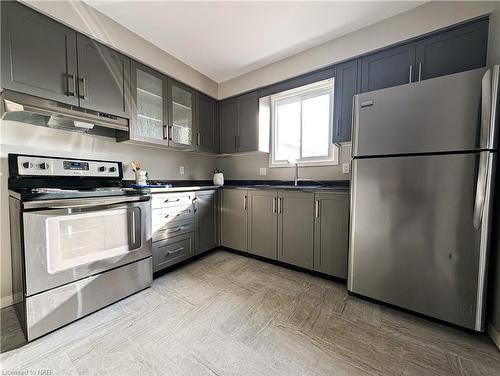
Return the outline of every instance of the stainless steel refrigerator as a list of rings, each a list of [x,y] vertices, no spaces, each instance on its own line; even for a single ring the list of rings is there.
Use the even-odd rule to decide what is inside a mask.
[[[353,120],[353,148],[351,198],[351,217],[348,286],[349,291],[477,331],[484,331],[484,322],[488,253],[490,239],[497,144],[499,108],[499,65],[486,69],[479,69],[405,85],[356,95],[354,99]]]

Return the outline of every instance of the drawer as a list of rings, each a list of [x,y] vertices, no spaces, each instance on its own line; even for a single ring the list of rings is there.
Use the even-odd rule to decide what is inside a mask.
[[[173,237],[167,240],[163,240],[155,243],[153,243],[153,272],[156,272],[169,266],[171,266],[192,256],[193,256],[194,244],[194,236],[191,232],[191,234],[182,235]]]
[[[194,217],[194,205],[190,205],[187,207],[181,207],[183,206],[165,208],[157,209],[152,209],[152,220],[153,226],[158,225],[163,225],[170,222],[177,222],[195,218]]]
[[[157,194],[153,194],[151,200],[153,209],[181,206],[187,207],[192,204],[195,197],[195,192],[179,192],[177,193]]]
[[[153,225],[153,233],[152,237],[154,242],[165,239],[170,237],[188,233],[190,232],[194,232],[194,219],[189,219],[189,220],[170,222],[162,224]]]

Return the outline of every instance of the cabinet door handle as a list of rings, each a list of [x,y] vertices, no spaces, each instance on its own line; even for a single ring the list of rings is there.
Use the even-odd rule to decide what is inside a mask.
[[[418,75],[418,81],[421,81],[422,71],[422,64],[423,63],[419,62]]]
[[[247,195],[244,196],[243,205],[243,209],[246,210],[247,210]]]
[[[78,90],[80,99],[87,99],[87,94],[86,81],[85,77],[79,77],[78,82],[79,80]]]
[[[168,256],[169,255],[177,253],[185,249],[183,248],[185,247],[180,247],[174,250],[170,251],[167,252]]]
[[[281,214],[282,212],[282,198],[278,198],[278,213]]]
[[[168,127],[168,140],[171,141],[173,140],[172,134],[173,126],[171,125],[169,126]]]
[[[409,83],[413,82],[412,81],[413,66],[414,65],[410,64],[409,69]]]
[[[67,90],[66,94],[69,96],[76,96],[76,78],[74,74],[68,74],[66,75],[67,83]],[[70,90],[70,82],[72,82],[72,87]]]
[[[197,132],[197,145],[200,146],[201,144],[201,136],[200,132]]]
[[[274,197],[272,200],[272,209],[273,213],[276,213],[276,200],[278,200]]]
[[[320,209],[319,204],[320,206],[319,200],[316,200],[315,203],[315,218],[319,218],[320,213]]]
[[[163,139],[168,139],[168,125],[165,124],[164,126],[163,135]]]

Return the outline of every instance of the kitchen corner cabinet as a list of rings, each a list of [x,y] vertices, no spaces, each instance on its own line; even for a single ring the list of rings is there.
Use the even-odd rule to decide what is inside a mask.
[[[194,90],[185,85],[178,82],[172,79],[168,79],[168,117],[169,115],[168,132],[169,146],[174,147],[191,149],[194,145],[193,141],[194,123],[194,115],[195,111],[194,104],[195,100],[194,95]]]
[[[160,73],[133,60],[131,77],[132,99],[133,106],[132,107],[129,133],[126,139],[153,144],[168,146],[168,124],[167,101],[167,78]]]
[[[334,97],[334,110],[333,143],[351,141],[352,117],[353,96],[357,93],[358,60],[356,58],[355,60],[347,61],[336,66]]]
[[[247,244],[248,232],[247,228],[248,220],[248,207],[247,203],[248,197],[248,191],[243,189],[229,189],[225,188],[222,190],[221,217],[221,245],[227,247],[241,251],[247,251]]]
[[[416,43],[416,80],[418,81],[478,68],[485,66],[486,64],[488,37],[488,30],[489,24],[488,20],[482,20],[477,22],[464,26],[426,38]]]
[[[349,193],[315,193],[315,214],[314,237],[314,270],[323,273],[345,279],[347,278],[348,244],[349,228]]]
[[[196,109],[195,116],[196,114],[195,129],[195,146],[196,150],[211,152],[218,152],[217,112],[217,101],[201,93],[197,92],[195,97],[196,99]]]
[[[263,257],[276,260],[277,256],[278,224],[278,216],[277,205],[278,195],[276,191],[264,190],[252,190],[248,192],[248,252]]]
[[[314,193],[310,192],[295,192],[279,191],[278,196],[277,210],[278,212],[278,260],[290,264],[313,270],[314,219]]]
[[[195,206],[195,254],[198,254],[214,248],[217,246],[217,190],[208,190],[206,191],[200,191],[196,193]]]
[[[77,32],[17,2],[11,1],[1,1],[1,79],[3,88],[29,94],[67,104],[77,106],[79,105],[78,95],[76,86],[77,74],[77,49],[76,44]]]
[[[256,91],[220,102],[219,112],[220,110],[220,152],[225,153],[246,152],[259,150],[259,103],[258,92]]]

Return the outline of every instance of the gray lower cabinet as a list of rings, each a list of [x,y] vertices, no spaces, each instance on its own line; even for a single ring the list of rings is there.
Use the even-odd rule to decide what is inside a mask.
[[[247,252],[247,247],[248,231],[247,227],[248,223],[247,209],[248,191],[243,189],[228,189],[226,188],[222,190],[221,215],[221,245],[230,248]]]
[[[315,214],[314,237],[314,270],[319,272],[346,279],[347,277],[348,251],[349,223],[349,193],[315,193]]]
[[[194,246],[194,233],[188,233],[188,234],[176,236],[159,241],[153,243],[153,272],[156,272],[173,265],[179,262],[187,259],[193,256]]]
[[[278,260],[290,264],[309,269],[313,269],[314,218],[314,193],[310,192],[294,192],[280,191],[278,194],[278,202],[277,206],[278,214]]]
[[[77,37],[78,53],[78,75],[77,84],[80,102],[80,106],[89,109],[126,118],[130,118],[130,58],[79,33]]]
[[[14,1],[1,1],[1,80],[3,88],[21,92],[75,106],[79,103],[76,89],[77,69],[77,49],[76,44],[77,32],[61,24]]]
[[[215,152],[218,150],[217,116],[217,101],[201,93],[197,92],[196,95],[196,106],[195,137],[195,148],[202,151]]]
[[[206,191],[200,191],[196,193],[195,208],[195,255],[209,250],[217,246],[217,190],[208,190]]]
[[[276,191],[262,190],[250,190],[248,193],[248,252],[260,256],[276,260],[277,256],[278,222],[277,204],[278,194]]]

